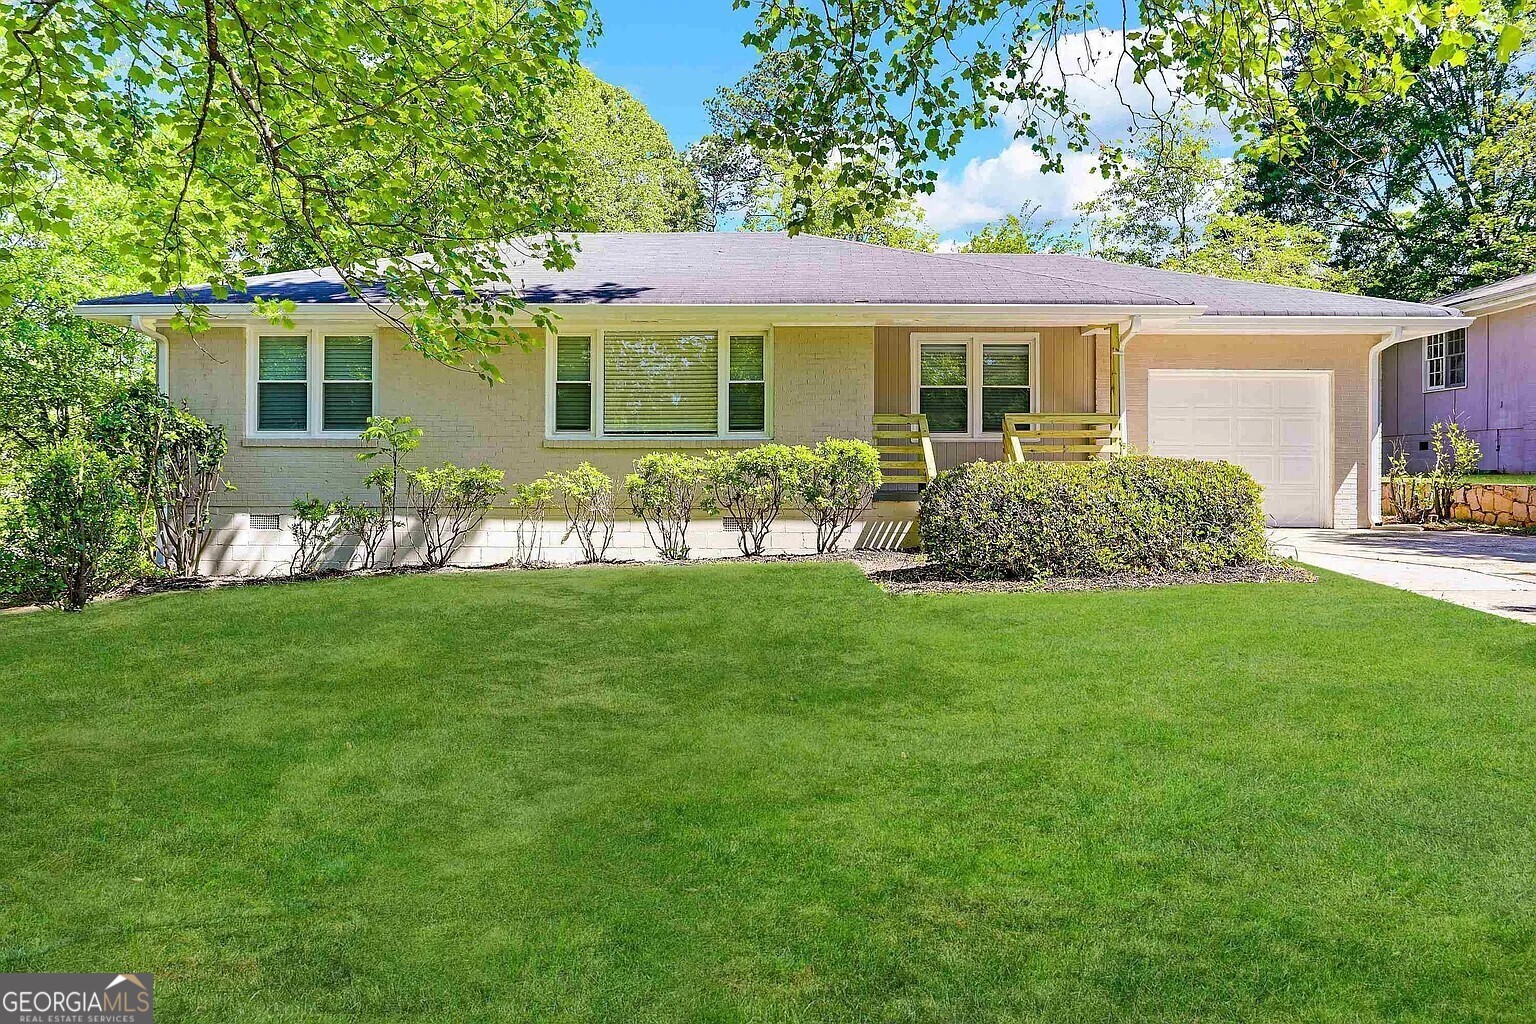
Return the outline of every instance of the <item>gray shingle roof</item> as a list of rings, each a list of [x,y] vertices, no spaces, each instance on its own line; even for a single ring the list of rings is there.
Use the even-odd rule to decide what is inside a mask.
[[[529,302],[537,304],[576,303],[667,305],[909,304],[914,305],[1003,304],[1154,306],[1206,305],[1210,314],[1257,315],[1437,316],[1450,314],[1440,307],[1168,272],[1067,255],[1009,256],[917,253],[825,237],[776,233],[724,232],[720,233],[607,233],[578,235],[580,248],[574,270],[554,273],[525,258],[509,256],[509,279]],[[244,302],[256,297],[289,299],[299,304],[353,302],[334,270],[320,269],[252,277],[247,291],[223,301]],[[171,305],[175,297],[143,293],[90,300],[84,306]],[[211,291],[205,286],[188,290],[190,301],[213,302]],[[369,298],[384,300],[382,289],[374,288]]]

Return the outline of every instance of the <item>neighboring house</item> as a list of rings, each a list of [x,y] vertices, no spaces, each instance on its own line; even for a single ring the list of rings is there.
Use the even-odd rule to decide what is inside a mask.
[[[1266,509],[1275,524],[1354,528],[1379,516],[1379,418],[1373,404],[1380,351],[1396,341],[1441,333],[1467,323],[1443,307],[1186,275],[1065,255],[923,254],[819,237],[761,233],[633,234],[582,235],[576,269],[556,274],[524,259],[508,270],[529,303],[558,311],[561,331],[532,352],[509,347],[497,360],[506,380],[495,387],[402,349],[402,340],[324,270],[253,277],[248,293],[220,301],[194,291],[213,310],[214,328],[195,339],[161,333],[175,300],[150,293],[95,300],[77,308],[84,316],[132,325],[161,339],[159,370],[167,394],[229,430],[227,473],[239,489],[221,498],[207,562],[213,571],[262,571],[283,558],[288,535],[276,529],[296,496],[363,497],[356,434],[367,414],[411,415],[426,434],[417,462],[490,463],[516,483],[587,459],[619,480],[642,452],[870,437],[875,414],[926,412],[939,467],[1003,455],[1000,422],[1005,412],[1105,414],[1118,417],[1132,446],[1152,453],[1231,459],[1249,468],[1266,488]],[[495,561],[509,553],[509,525],[493,516],[465,553],[466,560]],[[252,315],[251,296],[293,299],[294,329],[279,329]],[[731,544],[715,519],[690,535],[698,551],[725,551]],[[774,533],[782,550],[806,543],[804,525],[788,520]],[[618,543],[619,553],[636,557],[649,547],[632,523]],[[873,521],[910,520],[912,504],[877,504]]]
[[[1383,427],[1388,450],[1399,443],[1410,457],[1410,468],[1420,472],[1430,467],[1430,433],[1433,423],[1456,421],[1480,443],[1484,471],[1536,472],[1536,273],[1447,296],[1438,302],[1474,319],[1470,325],[1390,347],[1383,355]]]

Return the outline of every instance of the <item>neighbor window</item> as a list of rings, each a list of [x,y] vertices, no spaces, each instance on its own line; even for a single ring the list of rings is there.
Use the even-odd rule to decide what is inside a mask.
[[[369,332],[355,331],[260,335],[250,343],[250,385],[248,430],[253,433],[292,436],[352,437],[364,429],[375,408],[375,337]]]
[[[1464,387],[1466,383],[1466,337],[1464,328],[1432,336],[1425,339],[1425,390],[1438,390]]]
[[[305,431],[308,427],[308,375],[307,364],[308,336],[276,336],[259,338],[256,429],[263,431]]]
[[[713,437],[735,434],[760,437],[769,431],[769,346],[767,333],[735,334],[721,330],[645,330],[605,331],[558,337],[549,360],[550,436],[573,434],[597,437]]]
[[[589,432],[592,428],[592,382],[591,337],[562,337],[557,339],[554,428],[558,432]]]
[[[917,345],[915,356],[915,402],[917,410],[927,415],[931,433],[977,437],[1000,433],[1007,413],[1028,413],[1032,407],[1032,346],[1037,336],[1006,334],[962,335],[929,335]]]

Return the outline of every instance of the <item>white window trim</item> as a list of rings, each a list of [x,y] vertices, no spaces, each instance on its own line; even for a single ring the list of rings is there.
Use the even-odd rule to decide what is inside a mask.
[[[1037,412],[1039,408],[1040,336],[1039,332],[911,332],[910,337],[910,408],[914,413],[920,411],[921,375],[921,347],[926,344],[952,344],[963,343],[967,345],[967,422],[973,428],[967,432],[932,432],[933,438],[941,440],[1000,440],[1003,436],[1000,431],[986,432],[980,429],[982,418],[982,382],[981,377],[982,347],[986,344],[1025,344],[1029,346],[1029,387],[1031,409]]]
[[[365,323],[350,324],[339,322],[318,327],[285,329],[271,326],[249,326],[246,333],[246,399],[245,436],[252,439],[357,439],[359,431],[325,431],[319,427],[323,422],[324,338],[328,336],[368,336],[371,340],[371,375],[372,397],[370,415],[378,415],[379,393],[379,332],[377,326]],[[306,337],[306,389],[308,431],[258,430],[259,341],[263,337]]]
[[[613,328],[613,334],[647,330],[714,332],[717,336],[717,421],[715,434],[613,434],[603,432],[604,412],[603,406],[604,328],[562,324],[561,336],[590,338],[592,430],[584,432],[555,430],[555,385],[557,378],[557,337],[552,333],[547,336],[545,346],[545,441],[587,440],[650,443],[662,446],[672,443],[694,443],[706,441],[772,440],[774,431],[774,341],[772,328],[755,325],[729,325],[697,323],[673,325],[629,324]],[[764,338],[764,429],[760,431],[732,431],[728,430],[730,370],[729,348],[731,335]]]
[[[1425,337],[1422,342],[1421,358],[1423,392],[1428,393],[1463,389],[1467,387],[1466,375],[1468,352],[1465,329],[1459,329]],[[1449,336],[1458,332],[1462,333],[1463,349],[1463,379],[1461,383],[1434,385],[1430,384],[1430,358],[1429,347],[1432,340],[1441,337],[1443,349],[1440,359],[1442,366],[1442,379],[1448,379],[1449,369]]]

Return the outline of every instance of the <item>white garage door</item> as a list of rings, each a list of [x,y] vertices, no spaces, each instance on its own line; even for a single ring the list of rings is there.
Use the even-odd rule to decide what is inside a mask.
[[[1329,526],[1331,521],[1328,480],[1330,470],[1329,407],[1330,376],[1323,371],[1213,371],[1151,370],[1149,378],[1149,450],[1155,455],[1227,460],[1246,468],[1264,488],[1265,512],[1272,526]]]

